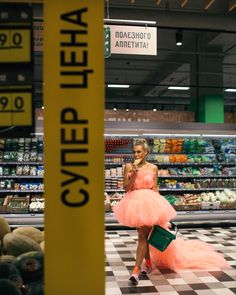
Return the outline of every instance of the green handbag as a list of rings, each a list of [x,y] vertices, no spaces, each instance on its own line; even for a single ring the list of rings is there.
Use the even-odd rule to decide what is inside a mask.
[[[174,234],[169,231],[158,225],[156,225],[154,226],[152,231],[148,240],[148,243],[156,248],[162,252],[167,248],[172,241],[176,239],[176,237],[178,230],[177,225],[171,222],[171,225],[175,232]]]

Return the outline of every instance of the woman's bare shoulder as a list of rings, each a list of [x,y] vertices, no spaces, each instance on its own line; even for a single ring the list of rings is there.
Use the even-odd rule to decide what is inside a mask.
[[[147,164],[149,164],[149,168],[155,171],[157,170],[157,166],[155,164],[149,163]]]

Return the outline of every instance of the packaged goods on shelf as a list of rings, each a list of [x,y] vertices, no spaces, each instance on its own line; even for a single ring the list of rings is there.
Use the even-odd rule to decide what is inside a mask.
[[[121,148],[125,148],[132,143],[132,140],[127,138],[114,138],[110,137],[105,140],[105,150],[106,152],[110,152],[117,151],[117,149]]]
[[[7,208],[7,212],[10,213],[28,213],[29,209],[29,202],[30,196],[21,197],[17,196],[9,196],[8,195],[6,204]]]
[[[31,198],[31,201],[29,205],[29,211],[32,212],[39,213],[44,212],[45,206],[45,201],[43,200],[32,200]]]
[[[109,198],[111,206],[111,211],[113,207],[113,206],[119,203],[119,201],[123,198],[124,194],[118,193],[117,192],[111,195],[109,195]]]
[[[44,174],[43,159],[43,137],[34,137],[30,138],[0,138],[0,190],[1,196],[6,204],[6,208],[5,212],[12,213],[43,212],[44,204],[43,192],[44,188],[42,180]],[[36,191],[40,195],[35,195]]]

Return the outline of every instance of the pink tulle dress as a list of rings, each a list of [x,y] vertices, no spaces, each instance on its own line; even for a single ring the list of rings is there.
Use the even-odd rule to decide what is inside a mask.
[[[153,226],[153,225],[157,224],[167,229],[167,225],[170,220],[176,216],[176,212],[166,199],[157,192],[153,191],[152,189],[156,180],[155,177],[155,173],[151,170],[139,169],[134,184],[133,189],[127,192],[124,197],[113,209],[115,216],[121,224],[131,227]],[[168,268],[173,270],[193,268],[198,269],[210,269],[218,267],[223,268],[228,268],[230,267],[228,263],[224,258],[222,254],[216,252],[212,246],[204,242],[197,240],[184,240],[177,237],[167,248],[163,253],[150,245],[150,255],[154,266],[158,267]]]

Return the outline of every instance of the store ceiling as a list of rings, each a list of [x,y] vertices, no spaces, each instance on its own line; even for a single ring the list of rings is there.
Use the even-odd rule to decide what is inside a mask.
[[[218,0],[168,0],[135,0],[110,0],[105,2],[105,18],[117,19],[152,20],[157,22],[157,56],[114,54],[105,60],[105,84],[130,84],[129,89],[122,89],[106,88],[106,108],[113,108],[116,103],[118,108],[125,108],[127,104],[134,109],[151,109],[154,105],[159,109],[180,109],[185,110],[190,109],[191,101],[200,99],[203,95],[212,94],[224,96],[225,111],[236,111],[236,93],[225,92],[225,88],[236,88],[236,24],[235,20],[236,8],[229,11],[229,7],[236,6],[236,1]],[[175,37],[177,29],[182,29],[183,45],[177,47]],[[167,90],[171,86],[190,86],[190,91]]]

